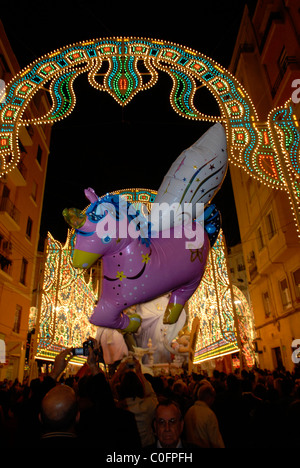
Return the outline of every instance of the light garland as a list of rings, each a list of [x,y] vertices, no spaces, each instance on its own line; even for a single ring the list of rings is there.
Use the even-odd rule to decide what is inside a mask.
[[[76,99],[73,88],[74,81],[81,73],[88,73],[89,84],[99,90],[108,92],[121,106],[127,105],[136,94],[155,85],[158,79],[158,70],[171,75],[173,85],[170,96],[171,105],[175,112],[186,118],[211,122],[222,121],[225,127],[227,137],[229,161],[243,169],[250,175],[269,187],[285,190],[288,194],[296,226],[300,237],[299,189],[300,179],[299,152],[300,148],[299,125],[290,100],[285,105],[271,111],[266,122],[259,122],[257,112],[253,103],[247,92],[232,74],[213,60],[198,52],[173,43],[161,40],[130,37],[121,38],[116,37],[84,41],[63,47],[38,59],[16,75],[6,87],[7,95],[4,103],[0,103],[0,174],[5,174],[14,169],[20,159],[19,130],[22,125],[53,123],[65,117],[74,109]],[[49,112],[40,118],[23,119],[23,114],[36,92],[47,87],[53,104]],[[196,91],[204,85],[219,103],[220,116],[209,116],[198,111],[193,103]],[[108,63],[108,70],[101,75],[101,68],[104,62]],[[139,62],[145,66],[147,73],[139,72]],[[96,80],[96,76],[102,76],[102,83]]]

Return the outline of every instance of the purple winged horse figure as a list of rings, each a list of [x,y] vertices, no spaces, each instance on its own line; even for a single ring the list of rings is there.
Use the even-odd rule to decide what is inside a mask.
[[[211,243],[218,233],[220,219],[218,211],[210,202],[224,179],[227,167],[226,139],[223,127],[219,124],[215,124],[192,146],[183,152],[173,164],[165,177],[156,197],[154,207],[148,219],[120,196],[108,194],[104,197],[98,197],[93,189],[85,189],[85,195],[91,203],[85,211],[72,208],[63,210],[63,215],[70,226],[76,229],[76,239],[72,262],[75,268],[90,268],[100,257],[102,261],[102,293],[89,321],[97,326],[112,328],[125,332],[136,332],[141,323],[140,316],[123,312],[131,306],[149,301],[166,293],[171,293],[167,307],[164,313],[164,323],[171,324],[176,322],[184,306],[198,287],[203,276]],[[178,208],[192,205],[196,209],[186,217],[186,211]],[[198,219],[201,212],[205,221],[201,223]],[[173,214],[170,223],[170,206]]]

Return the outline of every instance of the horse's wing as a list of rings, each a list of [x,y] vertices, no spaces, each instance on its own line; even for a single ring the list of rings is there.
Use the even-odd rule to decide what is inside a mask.
[[[182,152],[174,162],[165,176],[156,196],[155,203],[151,211],[151,220],[154,231],[159,231],[187,222],[191,215],[193,219],[200,217],[203,213],[204,208],[208,205],[221,186],[227,171],[228,161],[225,130],[221,124],[218,123],[214,125],[205,133],[190,147]],[[170,211],[174,210],[174,215],[170,216]],[[190,204],[185,206],[185,211],[183,203]]]

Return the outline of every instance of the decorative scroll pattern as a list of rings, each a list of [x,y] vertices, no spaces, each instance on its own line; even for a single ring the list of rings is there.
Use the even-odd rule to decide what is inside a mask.
[[[133,38],[106,38],[82,42],[61,48],[40,58],[16,75],[6,87],[7,93],[5,101],[0,104],[0,174],[7,173],[17,165],[20,155],[18,139],[20,127],[30,124],[42,124],[55,122],[67,116],[73,110],[76,100],[73,88],[74,81],[79,74],[87,73],[90,84],[99,90],[107,92],[122,106],[126,106],[138,92],[149,88],[157,83],[159,71],[171,75],[173,85],[170,95],[172,108],[183,117],[196,120],[223,121],[227,134],[229,160],[245,170],[252,176],[271,187],[279,188],[288,191],[297,227],[300,226],[299,202],[300,198],[300,169],[299,158],[300,148],[299,125],[289,100],[284,106],[270,112],[267,122],[259,122],[256,110],[247,92],[234,76],[213,60],[194,50],[168,42],[153,39]],[[24,119],[24,112],[35,94],[41,89],[48,89],[52,104],[50,112],[43,116],[32,119]],[[218,103],[220,115],[214,116],[206,115],[198,111],[194,104],[194,98],[197,90],[204,86],[209,90]]]

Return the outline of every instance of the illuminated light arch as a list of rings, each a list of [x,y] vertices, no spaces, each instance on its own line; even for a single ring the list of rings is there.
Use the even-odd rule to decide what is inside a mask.
[[[251,176],[270,187],[284,190],[288,193],[297,229],[300,237],[300,139],[298,123],[293,111],[292,102],[288,101],[282,106],[271,111],[266,122],[259,122],[255,107],[248,93],[233,75],[215,61],[192,49],[162,40],[128,37],[115,37],[85,41],[65,46],[38,59],[17,74],[6,87],[6,99],[0,106],[0,175],[7,173],[15,168],[20,157],[19,132],[21,127],[31,124],[37,125],[56,122],[70,114],[74,108],[76,99],[73,87],[74,81],[79,75],[87,73],[90,84],[98,90],[107,92],[122,106],[126,106],[138,92],[154,86],[158,79],[159,72],[164,72],[171,76],[173,83],[170,98],[173,109],[181,116],[189,119],[223,123],[226,130],[227,138],[229,161],[245,170]],[[48,90],[52,101],[52,107],[45,115],[32,119],[24,119],[24,112],[35,94],[39,89]],[[194,99],[197,89],[204,86],[209,90],[218,103],[220,116],[209,116],[198,111],[194,104]],[[103,64],[108,65],[104,71]]]

